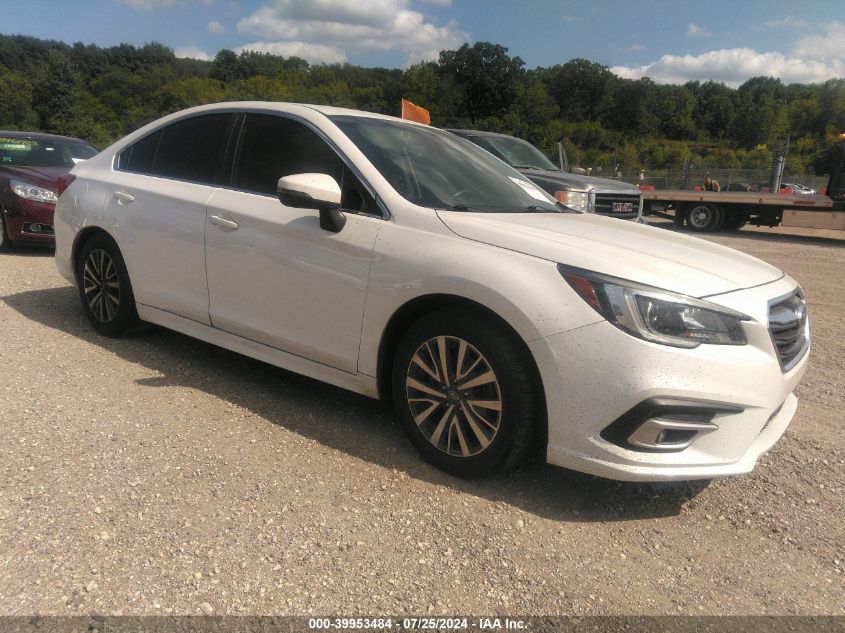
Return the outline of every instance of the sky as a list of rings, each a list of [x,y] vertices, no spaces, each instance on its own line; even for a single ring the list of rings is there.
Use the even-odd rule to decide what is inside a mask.
[[[284,56],[296,55],[316,64],[346,62],[360,65],[403,68],[420,61],[436,59],[440,50],[456,48],[466,42],[487,41],[507,46],[510,55],[522,57],[528,68],[564,63],[573,58],[584,58],[609,66],[618,75],[631,78],[647,76],[660,83],[681,83],[688,80],[718,80],[735,87],[751,76],[775,76],[787,83],[812,83],[845,76],[845,4],[840,0],[714,0],[691,2],[684,0],[371,0],[0,0],[0,32],[105,46],[126,43],[140,45],[154,40],[174,49],[178,56],[211,60],[219,49],[266,51]]]

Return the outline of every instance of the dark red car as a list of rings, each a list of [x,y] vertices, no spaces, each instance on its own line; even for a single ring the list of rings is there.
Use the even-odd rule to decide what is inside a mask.
[[[67,173],[78,162],[94,156],[98,151],[86,142],[74,138],[40,133],[0,131],[0,250],[6,250],[15,242],[37,243],[52,247],[54,243],[53,219],[59,178]]]

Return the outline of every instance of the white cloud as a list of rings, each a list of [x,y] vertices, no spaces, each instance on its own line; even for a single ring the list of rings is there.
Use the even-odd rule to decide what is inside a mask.
[[[420,0],[425,4],[440,6],[451,6],[453,0]]]
[[[682,83],[689,80],[717,80],[736,87],[752,76],[776,76],[786,83],[810,83],[822,81],[845,74],[845,63],[842,59],[827,61],[787,57],[780,53],[770,52],[762,53],[746,48],[716,50],[697,55],[664,55],[659,60],[641,66],[631,67],[619,66],[611,68],[612,72],[622,77],[636,79],[647,76],[659,83]]]
[[[686,33],[688,37],[709,37],[713,34],[705,27],[701,26],[694,23],[689,23],[687,27],[687,33]]]
[[[407,55],[408,63],[437,58],[439,50],[456,48],[468,39],[468,34],[460,31],[454,22],[439,26],[427,20],[424,15],[409,8],[410,0],[370,0],[366,2],[349,2],[345,0],[274,0],[238,22],[238,32],[254,34],[267,40],[306,43],[331,47],[340,50],[350,49],[388,51],[397,51]]]
[[[765,22],[764,26],[771,29],[776,28],[792,28],[803,29],[809,27],[809,23],[803,19],[791,16],[787,16],[783,18],[770,20]]]
[[[139,11],[150,12],[160,8],[169,8],[178,5],[187,4],[193,0],[115,0],[118,2]],[[208,5],[212,4],[215,0],[198,0],[203,4]]]
[[[272,54],[284,57],[297,56],[313,64],[325,64],[343,63],[347,61],[345,53],[339,49],[329,46],[298,41],[278,42],[263,42],[259,41],[236,48],[234,52],[252,51]]]
[[[824,34],[810,36],[799,39],[794,46],[793,53],[797,56],[828,60],[838,60],[841,64],[845,58],[845,24],[835,20],[823,26]]]
[[[174,53],[177,58],[189,58],[206,61],[212,60],[214,58],[207,52],[198,46],[192,45],[174,48]]]
[[[224,25],[217,20],[208,22],[207,28],[209,32],[217,34],[224,33],[226,29]]]

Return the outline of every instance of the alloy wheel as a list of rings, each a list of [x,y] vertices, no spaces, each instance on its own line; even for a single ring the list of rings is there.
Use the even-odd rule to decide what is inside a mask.
[[[94,249],[88,255],[83,270],[83,288],[85,300],[93,316],[102,323],[108,323],[114,320],[117,314],[121,297],[118,270],[113,259],[104,249]]]
[[[494,440],[501,426],[502,414],[502,399],[498,378],[488,361],[478,349],[462,338],[444,335],[431,338],[418,347],[408,366],[405,383],[406,395],[411,414],[420,432],[435,447],[446,454],[457,457],[471,457],[485,451]]]

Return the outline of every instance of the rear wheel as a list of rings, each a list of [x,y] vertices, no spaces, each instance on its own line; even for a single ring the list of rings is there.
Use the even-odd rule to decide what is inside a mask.
[[[77,279],[84,312],[95,329],[102,334],[114,337],[121,336],[139,324],[134,297],[125,264],[117,244],[108,236],[99,234],[88,240],[82,248],[77,263]]]
[[[464,311],[448,308],[427,315],[414,324],[402,339],[394,363],[392,380],[394,401],[407,434],[423,457],[446,472],[466,478],[475,478],[512,469],[526,458],[530,450],[540,414],[537,381],[529,358],[513,334],[490,317],[468,314]]]
[[[7,252],[11,249],[12,243],[8,236],[5,219],[5,214],[4,210],[0,207],[0,252]]]
[[[687,223],[691,230],[698,232],[712,232],[720,229],[724,219],[724,214],[721,208],[717,205],[710,203],[694,203],[687,208],[686,213]]]

